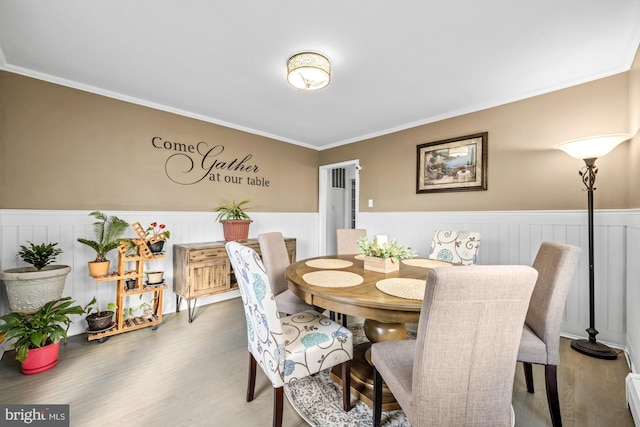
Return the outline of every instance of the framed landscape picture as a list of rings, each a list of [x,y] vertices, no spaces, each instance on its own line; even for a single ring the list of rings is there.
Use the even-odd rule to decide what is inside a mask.
[[[417,146],[417,184],[416,193],[466,191],[487,190],[487,156],[488,132],[474,134],[440,141],[421,144]]]

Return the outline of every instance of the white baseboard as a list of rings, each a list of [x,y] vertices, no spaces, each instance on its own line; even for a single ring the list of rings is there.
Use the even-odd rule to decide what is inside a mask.
[[[626,382],[626,396],[627,404],[632,414],[633,419],[636,426],[640,425],[640,374],[631,373],[627,375],[625,382]]]

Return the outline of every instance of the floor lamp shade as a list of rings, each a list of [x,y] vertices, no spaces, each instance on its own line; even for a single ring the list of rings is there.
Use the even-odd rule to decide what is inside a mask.
[[[594,247],[593,196],[595,180],[598,170],[595,164],[596,159],[607,154],[624,141],[630,139],[632,135],[626,134],[611,134],[569,141],[555,146],[554,148],[562,150],[571,156],[585,161],[585,167],[579,173],[586,188],[588,199],[589,269],[589,303],[590,325],[586,331],[589,335],[589,339],[579,339],[572,341],[571,345],[574,350],[589,356],[604,359],[617,359],[617,353],[609,347],[596,341],[598,332],[595,327],[595,307],[594,294],[595,287],[594,264]]]
[[[631,138],[632,135],[628,134],[611,134],[572,140],[556,145],[554,148],[564,151],[571,156],[577,159],[596,159],[602,157],[610,152],[621,143]]]

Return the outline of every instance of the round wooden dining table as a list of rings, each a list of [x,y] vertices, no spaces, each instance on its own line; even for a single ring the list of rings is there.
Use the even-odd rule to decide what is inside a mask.
[[[352,362],[351,375],[352,393],[371,406],[373,401],[373,369],[368,356],[370,345],[374,342],[405,339],[407,335],[406,323],[417,324],[419,319],[428,268],[452,264],[440,261],[424,259],[411,259],[399,261],[399,269],[385,274],[365,269],[362,255],[353,254],[325,256],[297,261],[286,268],[285,274],[292,292],[307,303],[337,313],[364,318],[364,330],[369,342],[354,346],[354,358]],[[383,390],[382,410],[386,411],[400,408],[386,386]],[[336,382],[340,382],[340,372],[332,373],[332,377]],[[403,285],[407,290],[406,295],[403,290]],[[389,291],[384,285],[390,285]]]

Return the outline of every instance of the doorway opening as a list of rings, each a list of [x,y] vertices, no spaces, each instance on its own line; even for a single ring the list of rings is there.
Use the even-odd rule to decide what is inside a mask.
[[[356,228],[359,209],[359,160],[354,160],[321,166],[319,172],[319,256],[336,254],[336,229],[343,228]]]

